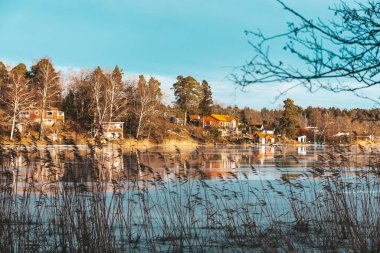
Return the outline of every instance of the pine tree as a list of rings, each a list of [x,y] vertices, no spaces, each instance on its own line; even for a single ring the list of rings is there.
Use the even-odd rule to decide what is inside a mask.
[[[281,118],[280,119],[279,125],[281,133],[285,136],[289,138],[295,138],[298,132],[299,128],[298,113],[299,115],[300,107],[296,105],[295,105],[293,100],[289,98],[284,101],[284,110]]]
[[[8,76],[8,72],[6,67],[4,63],[0,61],[0,84],[5,82],[7,80]]]
[[[201,101],[200,102],[199,107],[201,114],[206,115],[211,114],[211,109],[213,105],[212,94],[211,88],[207,82],[208,81],[203,80],[201,85],[202,97]]]
[[[187,117],[189,112],[195,112],[199,108],[199,104],[201,96],[201,86],[198,81],[194,78],[190,76],[184,78],[183,76],[177,76],[177,82],[173,84],[174,94],[176,99],[175,103],[178,107],[180,109],[184,112],[185,116],[184,123],[186,126],[187,122]]]
[[[6,86],[9,81],[9,78],[8,71],[4,63],[0,61],[0,107],[1,109],[5,109],[5,105],[3,101],[4,101],[5,97],[4,98],[5,91],[7,87]]]

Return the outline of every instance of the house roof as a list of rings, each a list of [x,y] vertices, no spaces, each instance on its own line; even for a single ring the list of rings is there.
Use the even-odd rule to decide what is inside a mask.
[[[219,121],[227,122],[226,121],[226,119],[222,116],[224,115],[216,114],[211,114],[211,118],[212,117],[218,120]]]
[[[223,115],[227,122],[230,122],[234,120],[236,121],[236,119],[227,115]]]
[[[266,134],[261,132],[256,132],[255,135],[256,135],[260,138],[265,138],[266,136]]]
[[[212,117],[218,120],[219,121],[226,122],[230,122],[234,120],[237,121],[236,119],[227,115],[215,114],[211,114],[211,118]]]
[[[217,121],[217,119],[215,119],[215,118],[208,115],[204,116],[199,120],[202,121]]]

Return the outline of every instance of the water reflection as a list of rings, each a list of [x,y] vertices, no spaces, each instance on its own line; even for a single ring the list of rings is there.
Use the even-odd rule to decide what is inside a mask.
[[[293,179],[298,178],[310,168],[317,167],[323,156],[324,162],[333,166],[338,162],[342,162],[341,166],[358,167],[367,165],[367,161],[361,150],[349,146],[345,152],[349,158],[344,158],[336,149],[333,154],[324,147],[316,146],[304,146],[300,147],[288,146],[226,146],[210,147],[202,146],[191,150],[182,151],[178,149],[172,151],[159,147],[151,149],[124,151],[120,148],[104,148],[100,149],[91,147],[78,149],[77,147],[51,147],[43,149],[5,149],[1,161],[2,168],[0,175],[0,181],[14,184],[24,181],[38,183],[57,181],[76,182],[102,181],[106,182],[143,180],[156,181],[184,180],[193,179],[216,180],[234,178],[247,178],[251,180],[264,179],[272,180],[282,178]]]

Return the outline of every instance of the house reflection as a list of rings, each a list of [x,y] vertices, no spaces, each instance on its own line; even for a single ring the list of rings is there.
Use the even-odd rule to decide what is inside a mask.
[[[301,147],[297,147],[297,154],[302,155],[307,155],[307,150],[306,146],[299,146]]]
[[[263,166],[266,161],[267,160],[273,160],[275,156],[275,149],[274,147],[266,146],[261,146],[259,147],[258,148],[258,152],[256,156],[260,162],[261,166],[262,164]]]
[[[206,175],[207,179],[211,179],[230,178],[236,171],[240,166],[240,161],[242,158],[242,154],[231,154],[222,152],[217,154],[207,157],[207,159],[202,162],[202,172]]]
[[[193,180],[201,179],[206,180],[236,178],[244,178],[245,174],[250,179],[267,178],[271,179],[281,177],[293,180],[303,173],[307,173],[307,168],[320,167],[318,160],[323,155],[326,162],[357,168],[368,165],[369,161],[365,159],[365,156],[359,155],[360,150],[350,149],[351,155],[347,161],[338,153],[333,156],[326,153],[323,147],[301,147],[287,146],[283,147],[261,146],[257,147],[231,146],[222,147],[203,147],[183,152],[159,150],[147,150],[143,152],[108,148],[97,149],[86,148],[78,149],[71,147],[61,150],[57,148],[30,149],[24,154],[22,150],[18,150],[7,153],[1,160],[0,181],[2,185],[12,185],[19,188],[28,183],[33,183],[35,187],[46,188],[58,181],[83,183],[99,181],[108,183],[132,181],[160,181]],[[255,167],[255,173],[251,169]]]

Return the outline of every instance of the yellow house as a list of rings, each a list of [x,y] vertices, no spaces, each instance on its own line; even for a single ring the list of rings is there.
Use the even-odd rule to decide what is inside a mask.
[[[227,115],[215,114],[211,114],[210,116],[218,121],[218,126],[221,127],[230,128],[234,129],[237,128],[238,122],[236,118]]]

